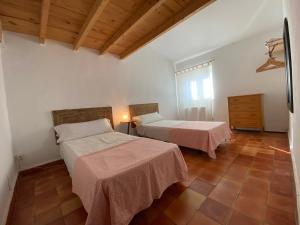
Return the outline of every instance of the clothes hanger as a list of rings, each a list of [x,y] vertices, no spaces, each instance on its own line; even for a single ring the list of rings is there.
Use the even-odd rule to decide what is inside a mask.
[[[268,53],[269,57],[266,63],[263,64],[263,65],[256,69],[256,73],[274,69],[283,68],[285,65],[285,63],[281,61],[274,59],[276,58],[272,56],[274,50],[276,46],[280,45],[278,43],[271,46],[267,45],[265,46],[267,46],[269,50]]]
[[[261,72],[269,70],[281,68],[285,67],[285,63],[281,61],[279,61],[274,58],[269,58],[266,63],[263,64],[263,65],[256,69],[256,73]]]

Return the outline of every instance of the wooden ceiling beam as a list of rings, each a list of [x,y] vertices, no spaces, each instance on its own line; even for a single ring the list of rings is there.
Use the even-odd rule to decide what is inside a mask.
[[[109,1],[110,0],[95,0],[95,2],[92,8],[81,29],[74,43],[74,50],[78,50],[80,46],[81,46],[84,40],[87,36],[90,31],[93,27],[99,17],[104,10],[107,5]]]
[[[50,8],[50,4],[51,4],[50,0],[42,0],[41,9],[40,29],[40,33],[39,37],[40,39],[40,43],[45,43],[45,41],[47,37],[47,27],[49,15]]]
[[[192,0],[185,8],[181,10],[176,14],[170,18],[165,22],[161,25],[147,34],[142,38],[130,47],[120,54],[120,58],[122,59],[126,57],[147,44],[164,33],[169,30],[177,24],[181,22],[185,19],[202,9],[217,0]]]
[[[140,21],[148,15],[150,14],[163,3],[164,0],[147,0],[141,7],[137,9],[133,15],[124,23],[121,26],[103,45],[100,50],[100,54],[104,54],[109,48],[111,46],[115,43],[124,35],[139,21]]]

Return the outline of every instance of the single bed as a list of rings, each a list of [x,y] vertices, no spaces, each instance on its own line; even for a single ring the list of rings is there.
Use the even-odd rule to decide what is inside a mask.
[[[207,152],[210,157],[215,159],[216,157],[215,150],[220,144],[231,138],[231,130],[226,122],[206,121],[194,121],[172,120],[166,120],[158,115],[159,110],[158,103],[149,103],[147,104],[141,104],[129,105],[130,116],[136,127],[138,135],[177,144],[180,146],[186,147]]]
[[[57,140],[60,145],[60,152],[64,160],[72,178],[72,185],[73,192],[79,196],[88,215],[86,225],[125,225],[129,224],[134,215],[140,211],[150,206],[154,199],[160,198],[164,190],[172,184],[177,182],[184,181],[187,176],[187,168],[182,155],[177,145],[151,139],[132,136],[113,131],[112,112],[111,107],[102,107],[98,108],[94,108],[52,111]],[[107,128],[99,130],[106,132],[100,133],[97,127],[104,123]],[[112,125],[107,126],[108,120]],[[83,135],[83,130],[87,135]],[[77,126],[78,129],[74,131]]]

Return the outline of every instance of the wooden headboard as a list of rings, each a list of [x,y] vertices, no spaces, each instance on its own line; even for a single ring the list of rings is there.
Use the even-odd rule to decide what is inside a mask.
[[[66,123],[75,123],[84,122],[105,118],[109,119],[113,128],[114,128],[112,111],[112,107],[97,107],[95,108],[90,108],[70,109],[58,110],[52,111],[53,120],[54,126],[55,126]]]
[[[129,105],[129,109],[130,117],[131,118],[135,116],[137,116],[150,113],[159,112],[159,110],[158,103],[149,103],[145,104],[141,104]]]

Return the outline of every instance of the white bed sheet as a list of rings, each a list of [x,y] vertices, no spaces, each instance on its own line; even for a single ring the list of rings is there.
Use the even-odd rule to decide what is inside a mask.
[[[137,127],[137,133],[141,136],[147,137],[155,139],[164,141],[169,142],[170,138],[170,133],[171,129],[177,125],[181,124],[182,123],[186,121],[178,120],[161,120],[151,123],[145,124],[138,126]]]
[[[60,152],[61,156],[64,160],[69,172],[72,178],[72,174],[75,162],[78,157],[102,150],[121,144],[137,139],[138,137],[133,136],[117,132],[110,132],[102,134],[91,136],[83,138],[67,141],[60,144]]]

